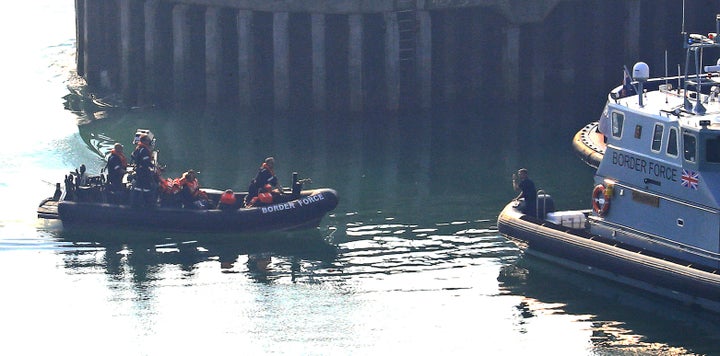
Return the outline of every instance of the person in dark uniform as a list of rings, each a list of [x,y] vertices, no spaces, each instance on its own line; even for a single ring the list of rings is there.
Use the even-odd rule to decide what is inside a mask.
[[[112,191],[119,191],[124,190],[123,179],[126,173],[127,161],[123,151],[123,145],[119,143],[115,143],[114,147],[111,151],[109,156],[108,156],[106,168],[108,173],[108,182]]]
[[[154,204],[153,180],[155,167],[152,156],[152,152],[150,138],[144,134],[139,137],[136,147],[132,154],[132,159],[136,166],[135,171],[135,183],[133,187],[132,198],[133,206],[152,207]]]
[[[514,200],[524,199],[524,206],[520,206],[523,213],[536,217],[537,215],[536,209],[537,201],[537,191],[534,183],[528,176],[528,170],[524,168],[520,168],[517,173],[512,175],[513,189],[516,191],[520,191],[519,195]]]
[[[248,193],[244,201],[245,205],[251,204],[252,199],[258,195],[259,190],[263,188],[267,184],[276,189],[281,189],[277,178],[274,172],[274,158],[268,156],[262,164],[255,178],[250,183],[248,189]]]

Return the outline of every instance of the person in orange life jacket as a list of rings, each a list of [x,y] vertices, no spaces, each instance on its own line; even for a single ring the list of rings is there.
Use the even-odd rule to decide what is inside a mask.
[[[207,196],[200,188],[200,187],[196,172],[194,170],[190,170],[185,172],[177,183],[180,188],[181,201],[186,208],[207,208]]]
[[[281,189],[277,178],[274,171],[274,157],[267,157],[260,167],[258,172],[256,176],[250,183],[247,196],[245,198],[245,205],[249,204],[251,201],[266,184],[270,184],[271,186],[276,188]]]
[[[150,146],[150,139],[146,134],[142,134],[139,139],[135,149],[131,155],[132,159],[136,166],[135,171],[135,183],[133,189],[132,201],[134,206],[141,206],[150,207],[154,205],[153,199],[155,195],[153,191],[153,183],[155,166],[152,157],[152,150]]]
[[[123,145],[119,143],[115,143],[114,148],[110,152],[108,157],[106,166],[108,177],[109,189],[113,191],[119,191],[124,189],[122,181],[125,174],[126,174],[127,160],[123,151]]]
[[[245,204],[247,208],[257,206],[268,205],[273,202],[272,189],[274,188],[269,184],[267,184],[263,187],[262,187],[256,196],[252,198],[248,204]]]
[[[227,189],[220,197],[218,205],[218,208],[222,210],[231,210],[235,208],[237,201],[237,200],[234,193],[232,189]]]

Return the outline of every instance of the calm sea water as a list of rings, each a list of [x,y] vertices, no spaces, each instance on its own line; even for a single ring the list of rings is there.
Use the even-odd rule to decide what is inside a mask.
[[[63,108],[74,68],[74,23],[73,0],[40,0],[1,4],[3,102],[3,138],[0,142],[0,329],[2,354],[107,355],[177,355],[223,353],[331,355],[346,354],[480,354],[635,355],[720,354],[720,330],[716,317],[529,258],[495,232],[497,213],[513,195],[509,177],[520,166],[528,167],[537,184],[553,195],[559,208],[587,208],[592,184],[592,171],[573,156],[570,144],[573,132],[600,113],[602,98],[588,98],[576,108],[552,104],[519,112],[500,108],[473,115],[460,111],[396,117],[331,115],[249,116],[243,113],[199,114],[142,109],[77,112]],[[246,235],[184,234],[118,230],[64,230],[60,224],[36,219],[37,202],[52,193],[52,184],[83,163],[96,173],[103,164],[101,156],[114,141],[129,145],[136,127],[154,130],[169,177],[191,168],[199,170],[203,186],[244,188],[264,156],[275,155],[281,180],[287,183],[293,171],[313,180],[312,187],[333,186],[341,196],[340,206],[314,230],[282,234]]]

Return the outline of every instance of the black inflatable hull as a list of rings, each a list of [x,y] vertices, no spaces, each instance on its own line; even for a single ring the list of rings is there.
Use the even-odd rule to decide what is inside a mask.
[[[583,230],[572,230],[544,221],[528,218],[514,207],[512,203],[506,206],[499,216],[497,225],[500,233],[517,243],[526,253],[573,269],[605,278],[690,304],[698,305],[708,310],[720,313],[720,276],[714,271],[700,270],[687,265],[673,262],[659,257],[646,255],[639,251],[624,249],[615,244],[602,242],[602,238],[589,235]]]
[[[148,229],[195,232],[244,232],[277,231],[317,227],[324,216],[338,205],[338,194],[332,189],[319,189],[304,191],[299,198],[285,202],[259,207],[225,210],[212,209],[204,210],[173,208],[153,208],[143,209],[122,205],[76,202],[72,201],[44,202],[41,206],[53,203],[57,204],[57,218],[63,222],[63,226],[90,225],[104,225]],[[39,213],[39,217],[52,218],[51,213]]]

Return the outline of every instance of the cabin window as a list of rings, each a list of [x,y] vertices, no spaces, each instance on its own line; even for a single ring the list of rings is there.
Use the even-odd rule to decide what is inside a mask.
[[[664,128],[661,124],[656,124],[654,127],[652,142],[651,150],[654,152],[660,152],[662,140],[663,136]]]
[[[675,157],[679,156],[678,155],[678,132],[676,128],[670,128],[668,138],[668,142],[666,151],[668,155]]]
[[[696,143],[696,139],[694,135],[688,134],[683,134],[683,141],[684,159],[689,162],[696,162],[696,150],[697,152]]]
[[[614,112],[612,114],[612,133],[613,137],[617,138],[621,138],[622,134],[624,120],[624,116],[622,113]]]
[[[706,155],[706,161],[710,163],[720,163],[720,137],[713,138],[708,138],[705,145]]]

